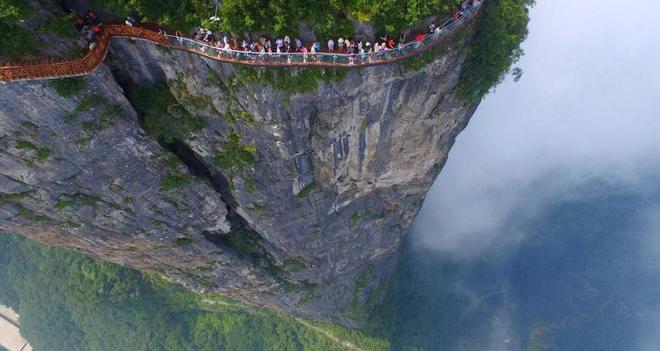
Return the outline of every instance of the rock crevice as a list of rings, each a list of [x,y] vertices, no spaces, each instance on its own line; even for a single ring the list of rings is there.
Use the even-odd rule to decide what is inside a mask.
[[[83,251],[114,262],[156,272],[200,291],[218,291],[254,304],[270,306],[313,319],[360,325],[370,304],[379,300],[383,285],[392,270],[400,244],[433,181],[444,164],[456,136],[466,126],[477,105],[462,101],[456,94],[463,59],[460,41],[415,72],[397,64],[343,71],[316,69],[254,69],[211,61],[190,53],[168,50],[146,42],[116,40],[111,46],[108,63],[84,79],[85,88],[71,97],[60,96],[48,82],[0,82],[0,229]],[[167,142],[154,137],[129,96],[134,84],[166,84],[181,110],[202,123],[184,137]]]

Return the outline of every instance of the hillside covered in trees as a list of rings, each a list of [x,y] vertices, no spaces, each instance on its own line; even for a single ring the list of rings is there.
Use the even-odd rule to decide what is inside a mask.
[[[71,251],[45,246],[17,236],[2,234],[0,238],[0,289],[0,303],[12,307],[21,317],[21,332],[36,350],[61,351],[86,350],[214,350],[343,350],[347,349],[338,339],[367,350],[387,349],[387,342],[366,337],[358,332],[319,323],[303,322],[271,310],[246,307],[237,302],[212,295],[199,295],[157,277],[91,258]]]

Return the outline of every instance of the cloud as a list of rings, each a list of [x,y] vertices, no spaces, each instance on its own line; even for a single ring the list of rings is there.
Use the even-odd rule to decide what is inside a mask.
[[[451,152],[449,161],[431,191],[414,227],[414,232],[428,246],[450,255],[474,256],[493,246],[514,245],[525,235],[519,232],[501,232],[533,216],[548,205],[577,195],[584,185],[598,179],[619,187],[634,188],[660,162],[660,105],[656,97],[660,89],[660,66],[656,63],[660,53],[657,37],[660,27],[655,15],[660,11],[660,3],[649,0],[634,0],[629,2],[588,0],[538,1],[531,14],[530,35],[524,46],[527,55],[519,62],[526,74],[519,83],[506,82],[485,100]]]

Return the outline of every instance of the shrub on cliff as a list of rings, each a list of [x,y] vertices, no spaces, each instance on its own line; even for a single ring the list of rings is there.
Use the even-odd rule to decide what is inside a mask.
[[[175,140],[185,140],[191,137],[192,133],[199,130],[203,127],[203,122],[199,119],[184,109],[174,97],[165,83],[157,83],[155,84],[134,86],[130,95],[132,102],[138,111],[142,114],[144,119],[143,124],[144,129],[154,137],[161,138],[167,142],[171,142]]]
[[[13,59],[23,57],[27,54],[34,53],[34,42],[33,34],[28,31],[19,24],[30,16],[34,11],[33,7],[19,0],[0,0],[0,58],[8,58]]]
[[[528,13],[528,8],[534,4],[534,0],[490,0],[485,2],[477,20],[475,36],[469,46],[467,57],[462,69],[459,90],[460,96],[469,101],[477,101],[489,92],[492,88],[498,84],[512,71],[519,76],[521,72],[517,70],[512,70],[512,66],[524,54],[520,46],[526,37],[528,32],[527,25],[529,20]]]
[[[50,85],[54,88],[59,95],[63,97],[71,97],[75,95],[81,91],[85,86],[85,82],[83,78],[77,77],[73,77],[71,78],[66,78],[58,79],[50,81]]]
[[[350,36],[354,30],[350,18],[363,22],[371,22],[380,30],[395,34],[399,31],[415,27],[419,21],[431,16],[453,11],[463,0],[359,0],[355,1],[339,0],[222,0],[219,11],[220,22],[215,24],[207,20],[214,12],[214,1],[204,0],[163,1],[159,0],[93,0],[93,6],[98,9],[104,9],[119,15],[136,14],[146,21],[157,22],[165,26],[184,31],[204,23],[212,29],[219,29],[235,33],[262,32],[278,35],[287,34],[294,35],[298,32],[300,20],[307,23],[319,37],[338,36]]]

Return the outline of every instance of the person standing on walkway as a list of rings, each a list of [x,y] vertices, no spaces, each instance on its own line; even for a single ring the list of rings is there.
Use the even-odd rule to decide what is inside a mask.
[[[330,52],[334,52],[334,45],[335,43],[333,39],[329,39],[327,44],[328,46],[328,51]]]
[[[416,39],[417,44],[417,48],[422,47],[424,43],[424,36],[421,32],[417,34]]]
[[[284,46],[284,40],[282,38],[278,38],[276,41],[276,46],[278,51],[281,52],[283,50]]]

